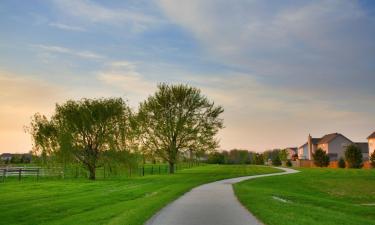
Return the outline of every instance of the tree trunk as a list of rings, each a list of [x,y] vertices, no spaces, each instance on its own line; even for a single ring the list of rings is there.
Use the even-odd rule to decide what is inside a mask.
[[[91,167],[90,165],[89,170],[89,179],[91,180],[95,180],[96,178],[96,171],[95,167]]]
[[[175,171],[174,164],[173,162],[169,162],[169,172],[170,174],[174,174]]]

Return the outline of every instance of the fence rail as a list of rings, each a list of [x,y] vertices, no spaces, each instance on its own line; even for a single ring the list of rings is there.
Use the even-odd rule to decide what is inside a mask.
[[[41,168],[37,167],[9,167],[7,168],[0,168],[0,173],[2,177],[2,182],[4,182],[5,178],[11,176],[18,176],[18,180],[22,180],[22,176],[36,176],[37,179],[39,179],[40,173]]]
[[[87,171],[81,167],[77,166],[69,168],[59,167],[48,167],[44,168],[40,167],[25,167],[8,167],[0,168],[0,182],[4,182],[7,177],[16,177],[19,181],[26,177],[30,177],[34,176],[38,181],[40,177],[52,177],[65,179],[66,178],[71,178],[88,177]],[[110,177],[123,176],[129,177],[140,176],[154,175],[169,174],[170,169],[168,164],[145,164],[140,166],[130,167],[125,167],[119,170],[120,171],[111,172],[110,168],[104,167],[98,168],[96,173],[98,178],[105,179]],[[174,165],[174,171],[178,171],[189,168],[195,167],[201,165],[203,165],[198,162],[192,162],[188,163],[180,163]]]

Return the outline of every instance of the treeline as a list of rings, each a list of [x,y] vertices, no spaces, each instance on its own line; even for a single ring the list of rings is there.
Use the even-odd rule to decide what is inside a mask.
[[[30,164],[32,160],[32,154],[27,153],[21,154],[16,153],[12,154],[6,154],[9,156],[5,157],[0,157],[0,165],[3,164]]]
[[[259,165],[270,164],[277,166],[281,165],[283,161],[289,166],[291,165],[290,159],[288,159],[288,155],[286,150],[276,149],[271,150],[267,150],[261,153],[246,150],[234,149],[233,150],[227,151],[214,152],[208,155],[207,162],[213,164],[255,164]]]
[[[208,155],[207,162],[213,164],[258,164],[263,165],[264,163],[263,156],[262,154],[246,150],[234,149],[229,151],[214,152]]]
[[[196,88],[185,85],[175,85],[159,84],[156,92],[140,104],[137,111],[131,109],[122,98],[109,98],[70,100],[62,104],[56,104],[55,113],[49,118],[38,113],[34,115],[28,130],[32,136],[34,144],[33,149],[34,154],[39,156],[40,163],[46,166],[58,164],[64,167],[80,165],[89,172],[89,179],[96,179],[96,168],[105,166],[111,170],[120,167],[130,166],[147,161],[156,162],[165,162],[169,164],[169,172],[174,173],[175,164],[180,160],[187,159],[193,160],[215,150],[218,146],[218,142],[215,137],[218,132],[223,126],[223,121],[220,117],[224,110],[221,106],[217,106],[205,96]]]

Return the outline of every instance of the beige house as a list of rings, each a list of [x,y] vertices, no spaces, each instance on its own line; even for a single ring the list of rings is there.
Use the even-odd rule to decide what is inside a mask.
[[[307,142],[303,145],[299,147],[298,152],[299,159],[303,159],[312,160],[312,154],[319,148],[325,151],[328,155],[331,161],[337,160],[341,157],[344,158],[344,154],[345,150],[348,145],[355,144],[359,146],[361,150],[364,160],[368,160],[368,155],[369,149],[366,143],[356,143],[352,141],[343,135],[339,133],[331,133],[324,136],[320,138],[313,138],[309,134]],[[375,144],[375,138],[374,141]]]
[[[371,155],[375,150],[375,131],[367,138],[368,140],[368,146],[369,152],[369,156],[371,156]]]

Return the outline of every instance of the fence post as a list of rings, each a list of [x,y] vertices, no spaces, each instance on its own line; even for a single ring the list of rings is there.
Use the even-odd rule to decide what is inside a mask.
[[[19,177],[18,177],[20,182],[21,178],[21,169],[19,169],[18,173],[19,171]]]

